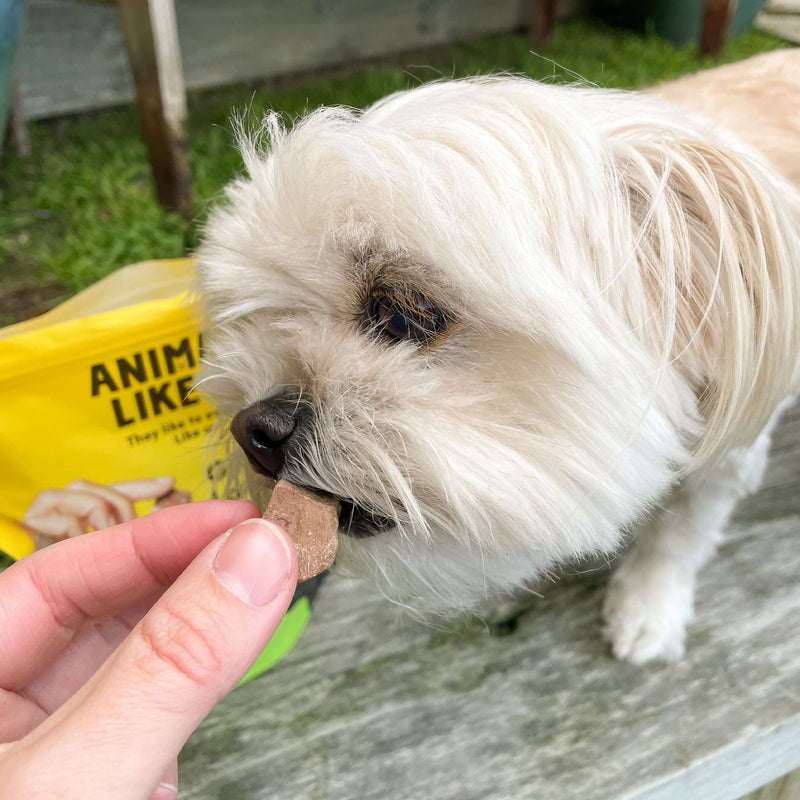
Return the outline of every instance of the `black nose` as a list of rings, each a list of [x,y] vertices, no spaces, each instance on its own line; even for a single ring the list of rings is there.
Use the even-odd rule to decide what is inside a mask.
[[[276,479],[285,461],[285,445],[296,427],[296,419],[292,411],[297,403],[287,404],[286,398],[278,397],[259,401],[239,411],[231,422],[231,432],[244,451],[255,470]]]

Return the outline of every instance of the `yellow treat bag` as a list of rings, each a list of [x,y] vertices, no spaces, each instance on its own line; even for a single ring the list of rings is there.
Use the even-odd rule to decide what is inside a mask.
[[[175,476],[176,488],[188,492],[192,500],[209,499],[211,489],[207,474],[207,437],[216,413],[201,397],[190,393],[199,364],[200,333],[187,298],[192,276],[192,261],[182,259],[171,261],[151,261],[124,267],[45,315],[0,331],[0,512],[12,520],[20,520],[38,493],[47,488],[63,488],[79,478],[102,484],[168,475]]]
[[[122,268],[51,311],[35,319],[0,330],[0,551],[17,560],[35,549],[21,522],[31,503],[45,488],[64,488],[80,478],[103,484],[173,475],[176,489],[188,493],[193,501],[210,498],[208,434],[215,420],[215,410],[191,391],[199,365],[201,335],[189,301],[193,262],[188,259],[143,262]],[[308,620],[311,585],[297,597],[273,640],[245,678],[254,677],[289,652]],[[136,504],[138,514],[149,512],[153,502]]]

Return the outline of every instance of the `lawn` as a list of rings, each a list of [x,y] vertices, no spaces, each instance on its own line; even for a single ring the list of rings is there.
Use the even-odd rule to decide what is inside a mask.
[[[6,146],[0,167],[0,326],[44,310],[120,266],[145,259],[176,257],[192,252],[208,209],[225,183],[242,169],[228,122],[232,111],[246,109],[254,121],[267,109],[279,109],[291,118],[325,103],[361,107],[391,92],[437,78],[507,71],[560,82],[587,81],[601,86],[638,88],[711,65],[699,61],[694,47],[676,48],[653,37],[643,37],[577,21],[558,27],[553,43],[534,52],[523,35],[491,36],[466,44],[415,54],[394,62],[281,85],[250,83],[189,94],[189,123],[197,216],[191,223],[161,209],[154,200],[146,152],[139,135],[136,108],[128,107],[71,119],[31,124],[34,157],[21,160]],[[778,38],[752,31],[727,44],[721,60],[730,61],[782,46]]]

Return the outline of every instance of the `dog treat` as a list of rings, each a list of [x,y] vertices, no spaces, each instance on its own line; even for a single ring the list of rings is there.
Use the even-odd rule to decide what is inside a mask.
[[[280,479],[275,486],[263,518],[280,526],[290,535],[296,547],[298,558],[298,582],[305,581],[321,573],[332,564],[337,550],[337,534],[340,508],[338,499],[332,495],[302,487]]]

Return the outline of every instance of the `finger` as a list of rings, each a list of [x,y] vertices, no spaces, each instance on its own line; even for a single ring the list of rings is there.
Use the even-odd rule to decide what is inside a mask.
[[[258,514],[257,507],[246,501],[207,501],[167,509],[115,527],[56,544],[22,559],[0,574],[0,688],[16,690],[26,685],[58,655],[85,621],[107,618],[133,605],[155,597],[179,575],[208,542],[237,523]]]
[[[178,793],[178,768],[177,759],[174,759],[158,786],[151,796],[149,800],[176,800]]]
[[[105,662],[113,651],[120,645],[151,607],[156,598],[144,604],[135,605],[122,614],[91,624],[84,624],[77,629],[61,652],[47,665],[47,669],[27,683],[24,689],[24,697],[49,715],[57,709],[78,690]]]
[[[235,686],[273,634],[288,607],[296,582],[296,554],[288,537],[268,522],[250,519],[208,546],[151,610],[124,643],[86,685],[21,744],[40,763],[70,765],[70,787],[76,796],[88,796],[88,789],[98,783],[97,763],[110,765],[100,778],[107,796],[128,800],[144,787],[153,792],[188,737],[216,703]]]
[[[158,477],[160,478],[138,480],[119,482],[109,485],[133,500],[145,500],[159,497],[167,493],[173,489],[175,484],[175,477]]]
[[[40,724],[47,718],[48,714],[34,702],[15,693],[0,690],[0,742],[11,742],[20,739],[30,731]]]

